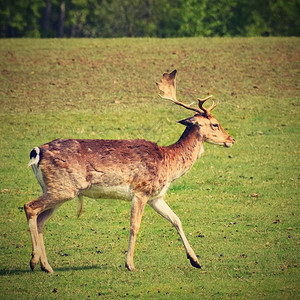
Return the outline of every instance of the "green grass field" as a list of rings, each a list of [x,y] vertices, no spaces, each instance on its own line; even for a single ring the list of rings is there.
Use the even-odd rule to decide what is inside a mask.
[[[299,176],[300,38],[191,38],[187,39],[139,39],[1,40],[0,47],[0,269],[0,294],[2,299],[114,299],[120,298],[165,299],[299,299]],[[230,149],[207,144],[203,155],[189,173],[174,183],[167,194],[166,200],[182,221],[185,232],[203,267],[200,271],[191,267],[175,229],[148,206],[145,211],[135,251],[135,265],[138,272],[128,272],[124,266],[129,234],[130,203],[113,200],[94,200],[86,198],[83,215],[77,220],[77,199],[63,205],[45,225],[45,242],[49,261],[55,272],[52,276],[40,271],[38,266],[33,273],[30,269],[31,242],[23,205],[41,194],[40,188],[31,170],[27,165],[31,148],[61,137],[67,138],[148,139],[163,145],[171,144],[179,138],[184,128],[175,121],[191,116],[190,112],[159,98],[155,83],[161,78],[163,71],[178,69],[177,87],[179,100],[189,103],[210,93],[219,104],[213,113],[221,124],[236,140],[236,144]]]

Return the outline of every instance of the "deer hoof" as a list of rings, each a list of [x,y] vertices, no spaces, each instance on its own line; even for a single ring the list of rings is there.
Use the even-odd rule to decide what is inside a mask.
[[[45,266],[42,266],[41,264],[41,270],[47,273],[54,273],[54,272],[50,265],[49,264]]]
[[[191,256],[188,255],[187,257],[190,261],[191,265],[196,268],[201,269],[201,265],[199,264],[198,260],[194,260]]]
[[[34,270],[34,269],[38,261],[35,259],[34,260],[34,256],[30,261],[30,267],[33,272]]]
[[[134,272],[136,271],[136,267],[135,269],[134,265],[131,266],[126,263],[125,266],[129,271]]]

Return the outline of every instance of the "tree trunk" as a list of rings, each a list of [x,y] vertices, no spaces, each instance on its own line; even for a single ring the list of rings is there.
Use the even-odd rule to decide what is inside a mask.
[[[48,36],[48,33],[50,25],[50,17],[52,4],[50,0],[47,0],[43,15],[42,24],[43,35]]]
[[[59,22],[59,36],[61,39],[64,35],[64,29],[65,13],[65,1],[62,1],[60,5],[60,9]]]

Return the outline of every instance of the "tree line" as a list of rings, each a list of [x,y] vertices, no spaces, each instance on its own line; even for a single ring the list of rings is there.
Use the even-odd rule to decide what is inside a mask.
[[[300,0],[12,0],[0,0],[0,37],[39,37],[43,38],[60,37],[167,37],[202,36],[208,37],[217,36],[299,36],[300,30]]]

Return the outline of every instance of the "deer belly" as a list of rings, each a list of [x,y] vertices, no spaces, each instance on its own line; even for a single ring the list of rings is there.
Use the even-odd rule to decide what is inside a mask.
[[[121,199],[131,201],[133,196],[132,189],[127,185],[106,186],[105,186],[94,184],[89,188],[81,192],[82,195],[91,198],[95,198],[116,199]]]

